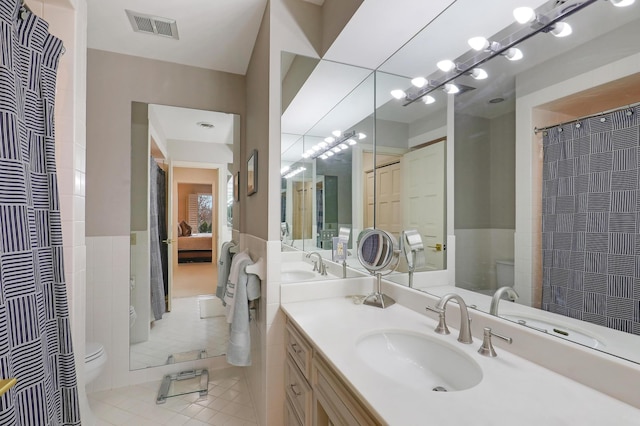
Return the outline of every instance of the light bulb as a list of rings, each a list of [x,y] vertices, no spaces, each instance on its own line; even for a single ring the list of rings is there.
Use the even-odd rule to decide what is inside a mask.
[[[327,151],[326,154],[329,158],[330,157],[334,155],[335,154],[331,151]]]
[[[470,76],[476,80],[480,80],[488,78],[488,75],[486,71],[480,68],[476,68],[471,71]]]
[[[281,174],[283,174],[289,171],[290,170],[290,166],[284,166],[281,170]]]
[[[413,79],[412,78],[411,82],[415,87],[420,88],[424,87],[428,82],[428,81],[426,78],[422,77],[417,77]]]
[[[431,104],[435,102],[435,98],[429,95],[427,95],[422,98],[423,103],[428,104],[426,105]]]
[[[331,137],[327,137],[323,140],[327,143],[333,143],[335,140],[335,138]]]
[[[335,153],[339,153],[342,149],[338,146],[337,146],[333,148],[332,147],[332,151]]]
[[[517,48],[509,48],[504,54],[505,58],[511,61],[515,61],[519,60],[523,58],[523,54],[521,50]]]
[[[447,59],[445,60],[440,61],[436,64],[438,68],[444,72],[448,72],[454,69],[455,69],[456,66],[454,62],[450,60]]]
[[[459,93],[460,89],[454,84],[451,84],[449,83],[444,85],[444,89],[445,93],[450,94],[454,94]]]
[[[323,154],[319,157],[322,159],[325,160],[329,157],[327,155]]]
[[[392,96],[396,99],[401,99],[406,98],[406,94],[403,90],[399,89],[395,89],[390,92]]]
[[[353,139],[351,138],[346,141],[349,145],[354,145],[358,143]]]
[[[536,19],[536,13],[532,8],[528,7],[519,7],[513,10],[513,15],[516,21],[521,24],[524,24],[532,22]]]
[[[610,0],[613,5],[617,7],[626,7],[631,5],[634,4],[635,0]]]
[[[348,148],[348,146],[344,143],[342,143],[338,146],[343,150],[344,150]]]
[[[328,143],[323,141],[324,142],[320,142],[318,145],[322,148],[326,148],[328,145]]]
[[[319,147],[319,145],[315,145],[311,147],[311,150],[314,152],[318,151],[322,148]]]
[[[550,32],[551,34],[557,37],[565,37],[571,34],[572,32],[572,28],[568,23],[562,22],[557,22],[554,26],[552,30]]]
[[[340,137],[342,133],[340,130],[334,130],[332,133],[332,135],[336,137]]]
[[[482,37],[473,37],[468,40],[468,44],[469,44],[471,48],[477,51],[481,51],[487,49],[490,45],[488,40],[486,38]]]
[[[367,137],[367,135],[363,133],[358,133],[358,139],[361,140]]]
[[[310,156],[309,154],[305,152],[305,153],[302,154],[302,158],[306,158],[305,159],[310,157]]]

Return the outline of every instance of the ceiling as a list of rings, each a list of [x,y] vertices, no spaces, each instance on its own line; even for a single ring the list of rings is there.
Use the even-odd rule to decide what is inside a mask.
[[[233,114],[183,108],[159,105],[149,105],[149,119],[154,128],[165,141],[189,141],[205,143],[212,143],[233,144]],[[197,124],[200,123],[209,123],[214,126],[208,129]]]
[[[266,4],[266,0],[189,0],[188,2],[177,0],[88,0],[88,48],[101,50],[244,75],[246,72]],[[145,14],[176,20],[180,40],[133,31],[124,9]]]

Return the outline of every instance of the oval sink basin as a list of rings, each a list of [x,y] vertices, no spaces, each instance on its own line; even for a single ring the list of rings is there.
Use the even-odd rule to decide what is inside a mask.
[[[400,331],[385,331],[362,337],[357,343],[357,354],[365,363],[379,374],[383,375],[399,384],[423,391],[460,391],[476,386],[482,379],[482,371],[479,365],[464,353],[449,345],[423,335]]]
[[[281,280],[284,282],[291,282],[302,281],[314,279],[321,276],[312,271],[296,270],[291,270],[287,271],[281,271]]]
[[[567,327],[562,324],[555,324],[540,319],[517,315],[508,315],[500,315],[504,318],[543,332],[556,336],[593,348],[601,348],[606,345],[599,339],[584,332]]]

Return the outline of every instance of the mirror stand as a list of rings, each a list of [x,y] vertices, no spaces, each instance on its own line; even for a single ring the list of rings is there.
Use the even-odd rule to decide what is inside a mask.
[[[365,298],[363,304],[377,307],[383,309],[395,304],[395,300],[381,292],[381,273],[375,273],[377,281],[376,286],[376,291]]]

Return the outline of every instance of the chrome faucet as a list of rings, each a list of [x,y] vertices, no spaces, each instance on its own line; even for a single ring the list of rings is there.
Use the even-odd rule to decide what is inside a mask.
[[[323,261],[323,259],[320,253],[313,251],[315,252],[311,252],[306,255],[307,258],[311,258],[312,255],[316,255],[319,259],[317,261],[313,261],[314,263],[314,267],[313,271],[315,271],[319,272],[322,276],[326,276],[327,274],[326,270],[326,266]]]
[[[518,296],[517,292],[511,287],[507,286],[504,286],[498,289],[497,289],[492,298],[490,306],[490,314],[493,315],[498,316],[498,311],[499,303],[502,297],[502,295],[506,293],[510,300],[513,301],[517,300]]]
[[[462,297],[454,293],[448,293],[441,297],[441,298],[434,308],[427,307],[427,309],[437,312],[439,315],[439,323],[436,332],[443,334],[449,334],[446,324],[445,319],[446,305],[452,298],[457,302],[460,308],[460,315],[461,321],[458,339],[459,342],[468,344],[473,342],[470,327],[471,320],[469,316],[467,306]]]

